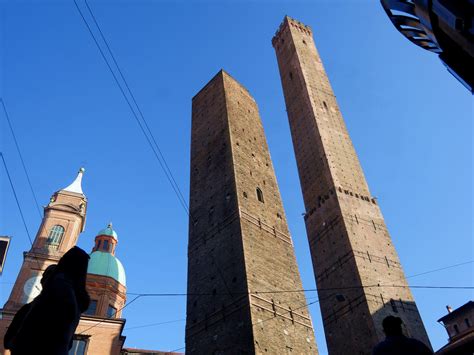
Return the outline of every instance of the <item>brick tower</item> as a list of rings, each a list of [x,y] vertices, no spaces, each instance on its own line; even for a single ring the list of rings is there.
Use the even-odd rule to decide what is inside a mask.
[[[190,219],[188,257],[188,286],[186,340],[186,354],[317,354],[312,324],[308,311],[304,294],[297,292],[269,293],[276,290],[300,290],[302,286],[277,183],[256,103],[247,90],[224,71],[220,71],[192,100],[191,180],[190,193]]]
[[[86,212],[87,200],[82,191],[81,183],[84,170],[81,168],[76,178],[72,184],[65,188],[53,194],[48,205],[44,207],[44,216],[30,251],[24,254],[24,261],[10,296],[3,310],[16,310],[24,304],[32,301],[40,292],[41,285],[40,282],[42,273],[50,264],[56,264],[66,251],[76,245],[80,233],[84,230],[86,218]]]
[[[15,314],[22,305],[31,301],[40,294],[42,287],[40,281],[44,271],[50,264],[56,264],[66,251],[76,245],[80,233],[84,231],[86,216],[87,200],[82,190],[81,183],[84,169],[80,169],[78,176],[71,185],[53,194],[48,205],[44,207],[44,217],[30,251],[24,253],[24,261],[7,303],[0,312],[0,354],[9,355],[10,351],[3,349],[3,338]],[[126,280],[124,268],[119,260],[115,257],[115,253],[118,237],[111,224],[106,228],[101,230],[95,238],[95,244],[89,259],[86,287],[91,299],[89,309],[84,312],[77,327],[70,353],[79,354],[107,354],[118,355],[122,348],[125,338],[122,334],[126,320],[121,318],[121,310],[124,306],[126,301]]]
[[[276,51],[306,211],[305,220],[319,296],[326,338],[330,354],[347,354],[347,349],[352,349],[350,354],[370,354],[374,345],[384,338],[381,326],[382,318],[391,314],[402,318],[407,334],[422,341],[429,347],[430,343],[417,308],[407,283],[398,257],[389,235],[376,200],[371,194],[320,58],[315,46],[310,28],[286,16],[272,42]],[[384,285],[397,285],[403,287],[384,287]]]
[[[31,249],[24,253],[24,260],[8,300],[1,312],[0,323],[0,339],[3,339],[5,332],[17,310],[23,305],[32,301],[41,291],[41,282],[42,274],[49,265],[58,263],[59,259],[72,247],[76,245],[79,235],[85,228],[87,200],[82,191],[81,184],[84,169],[80,169],[77,177],[71,185],[53,194],[47,206],[44,207],[44,216]],[[0,346],[0,355],[4,352],[2,340]]]

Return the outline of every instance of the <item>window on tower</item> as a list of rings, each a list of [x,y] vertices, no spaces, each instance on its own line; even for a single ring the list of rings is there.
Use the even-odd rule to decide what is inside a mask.
[[[264,199],[262,190],[261,189],[257,187],[256,191],[258,200],[259,201],[263,203],[264,203]]]
[[[72,346],[68,353],[68,355],[82,355],[86,354],[87,342],[87,337],[77,336],[75,336],[73,340]]]
[[[84,314],[89,315],[94,315],[96,314],[97,306],[97,300],[91,300],[88,308],[84,313]]]
[[[392,310],[394,313],[398,313],[398,309],[396,304],[394,300],[392,299],[390,299],[390,304],[392,308]]]
[[[50,230],[48,236],[46,243],[46,244],[51,245],[59,245],[61,241],[64,234],[65,228],[60,225],[54,225]]]
[[[109,251],[109,241],[107,240],[103,240],[102,247],[103,250],[105,251]]]
[[[109,304],[107,311],[107,317],[110,318],[115,318],[117,311],[118,310],[114,307],[110,305]]]

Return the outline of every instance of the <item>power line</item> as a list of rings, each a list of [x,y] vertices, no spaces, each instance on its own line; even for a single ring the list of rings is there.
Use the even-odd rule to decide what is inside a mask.
[[[180,348],[169,351],[172,353],[173,352],[179,351],[185,349],[185,347],[182,347]]]
[[[452,268],[464,265],[469,264],[474,262],[474,260],[470,260],[462,263],[457,264],[444,267],[428,271],[412,275],[411,275],[406,278],[411,278],[427,274]]]
[[[1,156],[6,173],[16,202],[19,211],[21,216],[22,221],[31,245],[33,246],[33,242],[31,237],[22,211],[21,206],[19,202],[18,197],[11,178],[4,156],[2,152],[0,152],[0,156]]]
[[[111,316],[101,320],[95,324],[84,330],[79,333],[78,335],[82,335],[86,332],[96,327],[101,324],[108,319],[114,318],[117,313],[130,305],[142,296],[138,295],[131,301],[126,303],[124,306],[116,310]]]
[[[27,178],[28,183],[35,202],[36,208],[39,215],[40,219],[42,219],[41,209],[40,209],[37,198],[32,185],[31,180],[28,173],[18,142],[12,126],[11,121],[4,102],[3,98],[0,98],[0,101],[2,105],[4,113],[10,129],[14,142],[22,164],[23,169]]]
[[[137,108],[149,133],[148,134],[128,97],[123,88],[118,78],[108,60],[98,41],[78,4],[76,0],[73,0],[77,10],[81,17],[92,38],[114,79],[114,80],[132,113],[155,156],[167,179],[175,193],[181,205],[187,214],[192,219],[189,209],[185,200],[161,151],[153,135],[150,130],[142,112],[138,105],[130,88],[124,77],[106,40],[89,6],[87,6],[105,43],[114,62]]]
[[[163,296],[177,296],[198,295],[211,295],[209,294],[201,294],[179,293],[137,293],[127,292],[128,295],[154,296],[156,297]],[[410,278],[426,274],[444,270],[465,265],[474,262],[474,260],[470,260],[472,261],[468,261],[432,270],[427,271],[409,276],[406,278]],[[297,290],[291,292],[304,292],[308,291],[309,292],[317,290],[317,289]],[[430,286],[397,286],[400,287],[415,287],[413,288],[422,287],[432,287]],[[280,290],[276,291],[264,291],[267,293],[277,293],[282,291]],[[381,285],[380,287],[386,287]],[[253,293],[259,293],[257,291]],[[288,292],[287,290],[282,292]],[[356,287],[361,287],[360,285]],[[452,287],[451,285],[447,287]],[[453,287],[458,287],[457,285]],[[469,287],[471,286],[466,286]],[[264,292],[259,292],[262,293]]]
[[[180,319],[168,321],[165,321],[161,322],[148,324],[144,325],[129,327],[124,329],[124,331],[135,329],[150,327],[161,325],[174,323],[181,322],[187,320],[184,318]]]
[[[403,288],[426,289],[474,289],[474,286],[450,286],[442,285],[438,286],[434,285],[393,285],[376,284],[372,285],[363,285],[347,286],[324,288],[298,289],[290,290],[255,291],[245,292],[232,292],[231,295],[260,294],[270,294],[293,293],[300,293],[322,291],[330,291],[354,289],[379,288],[383,288],[387,287],[392,288]],[[126,294],[144,297],[173,297],[196,296],[210,296],[221,295],[219,296],[230,295],[227,291],[226,293],[128,293]]]
[[[15,200],[19,210],[24,227],[31,246],[31,250],[34,250],[33,249],[33,242],[28,229],[19,200],[10,175],[4,156],[2,152],[0,152],[0,156],[1,156],[6,173],[13,193]],[[36,262],[39,270],[42,268],[40,264],[39,259],[35,257]],[[34,256],[38,255],[34,251],[29,252]]]
[[[86,6],[98,30],[100,35],[103,40],[110,55],[131,97],[143,121],[147,131],[151,137],[153,142],[154,143],[168,173],[173,183],[176,188],[180,198],[187,206],[186,201],[175,179],[159,146],[148,124],[140,107],[137,102],[133,93],[129,86],[127,81],[124,76],[122,71],[110,47],[106,38],[103,33],[99,24],[87,0],[85,0]],[[188,213],[190,208],[187,208]]]

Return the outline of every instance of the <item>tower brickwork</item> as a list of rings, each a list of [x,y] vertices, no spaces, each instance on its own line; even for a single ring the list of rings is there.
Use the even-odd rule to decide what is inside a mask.
[[[44,271],[49,265],[57,264],[60,258],[71,248],[76,245],[79,235],[85,229],[87,199],[82,191],[81,184],[84,168],[80,170],[74,182],[67,187],[54,193],[50,199],[48,205],[44,207],[44,215],[31,249],[24,253],[24,260],[8,300],[0,312],[0,340],[3,338],[15,314],[21,306],[32,301],[41,292],[42,286],[40,282]],[[3,347],[3,340],[0,344],[0,354],[10,354]]]
[[[50,264],[56,264],[66,251],[76,245],[80,233],[84,230],[86,218],[87,199],[80,189],[83,172],[81,168],[77,177],[73,183],[67,187],[53,194],[47,206],[44,207],[44,216],[30,250],[24,253],[24,261],[4,310],[18,310],[22,305],[31,301],[40,293],[40,280],[43,272]]]
[[[304,216],[318,291],[329,354],[347,354],[347,349],[351,349],[351,354],[370,354],[374,345],[384,338],[381,323],[386,316],[395,315],[402,318],[407,335],[419,339],[429,346],[429,340],[416,305],[405,278],[403,270],[376,200],[371,194],[313,39],[311,28],[286,16],[272,41],[277,57],[306,211]],[[387,287],[383,285],[397,285],[403,287]]]
[[[304,294],[296,292],[269,293],[276,290],[302,290],[301,282],[277,183],[256,103],[247,90],[224,71],[220,71],[192,100],[192,116],[190,219],[188,255],[188,286],[186,340],[186,354],[261,354],[265,353],[280,354],[317,354],[312,325]]]

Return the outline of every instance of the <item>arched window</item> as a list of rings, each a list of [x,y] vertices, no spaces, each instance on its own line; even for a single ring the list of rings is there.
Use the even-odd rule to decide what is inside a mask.
[[[59,245],[61,241],[64,234],[64,229],[65,228],[60,225],[54,225],[50,230],[48,236],[47,241],[46,243],[50,245]]]
[[[261,189],[257,187],[256,191],[258,200],[263,203],[264,203],[264,199],[262,190]]]
[[[103,240],[103,243],[102,250],[108,252],[109,250],[109,241],[107,240]]]

